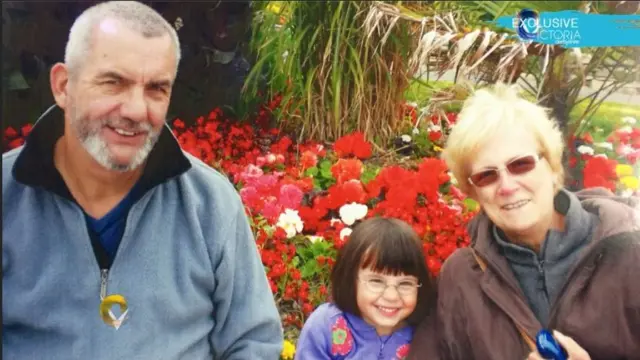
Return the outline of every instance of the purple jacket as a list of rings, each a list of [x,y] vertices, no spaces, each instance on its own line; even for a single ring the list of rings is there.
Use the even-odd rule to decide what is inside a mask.
[[[401,360],[406,358],[409,352],[409,347],[413,334],[413,328],[409,326],[400,329],[388,336],[379,336],[374,328],[359,317],[341,310],[331,303],[326,303],[319,306],[306,321],[298,339],[295,360],[321,360],[325,359],[338,360]]]

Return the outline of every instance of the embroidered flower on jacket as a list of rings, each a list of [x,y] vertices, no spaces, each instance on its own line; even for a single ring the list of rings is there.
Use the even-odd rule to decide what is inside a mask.
[[[353,339],[351,334],[347,326],[346,319],[341,315],[335,322],[332,327],[332,345],[331,349],[332,355],[346,355],[352,350],[353,346]]]
[[[397,360],[405,360],[409,354],[410,346],[409,344],[405,344],[397,348],[396,355]]]

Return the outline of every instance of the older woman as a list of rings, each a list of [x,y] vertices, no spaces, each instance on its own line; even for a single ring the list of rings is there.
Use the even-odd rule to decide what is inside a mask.
[[[592,189],[574,193],[565,190],[562,157],[564,144],[561,133],[543,108],[519,97],[516,89],[499,84],[491,90],[479,90],[467,101],[447,142],[444,157],[462,191],[479,203],[482,210],[467,227],[473,243],[469,248],[458,249],[443,265],[439,278],[439,297],[436,315],[426,320],[417,330],[412,347],[411,359],[510,360],[541,359],[532,340],[540,329],[550,329],[569,354],[569,360],[598,359],[640,359],[640,230],[635,199],[617,197],[605,189]]]

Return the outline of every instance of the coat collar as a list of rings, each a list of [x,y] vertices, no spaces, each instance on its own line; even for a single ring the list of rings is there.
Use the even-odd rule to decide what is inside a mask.
[[[42,188],[72,201],[74,200],[62,177],[54,164],[53,157],[56,142],[64,133],[64,113],[57,105],[53,105],[42,114],[33,127],[14,165],[12,172],[16,181],[28,186]],[[181,149],[179,144],[169,126],[165,123],[159,137],[158,141],[150,153],[142,175],[138,184],[140,190],[134,200],[136,201],[149,190],[162,183],[189,170],[192,165]]]

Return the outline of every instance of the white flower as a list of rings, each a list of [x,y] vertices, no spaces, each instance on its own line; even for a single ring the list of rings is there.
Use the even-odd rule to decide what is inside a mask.
[[[360,204],[354,202],[352,203],[343,205],[339,210],[340,217],[345,224],[349,226],[353,225],[356,221],[361,219],[365,217],[368,211],[368,207],[366,205]]]
[[[603,142],[599,143],[595,143],[594,145],[608,150],[613,150],[613,145],[611,143],[607,142]]]
[[[281,228],[286,232],[288,238],[292,237],[303,230],[303,223],[297,211],[289,209],[285,209],[285,211],[279,216],[278,221],[276,225]]]
[[[407,102],[406,104],[412,107],[417,108],[418,104],[415,102]]]
[[[266,163],[267,162],[269,164],[273,164],[276,160],[276,155],[270,153],[265,156]]]
[[[627,144],[620,146],[619,149],[619,155],[625,156],[634,151],[633,147]]]
[[[401,136],[402,141],[406,143],[410,143],[412,139],[410,135],[405,134]]]
[[[626,126],[624,127],[623,127],[619,129],[618,130],[619,133],[630,133],[632,132],[632,128],[630,126]]]
[[[324,241],[324,238],[322,236],[318,236],[312,235],[313,236],[308,236],[308,240],[309,239],[311,243],[315,243],[319,241]]]
[[[582,145],[578,147],[577,150],[579,153],[584,154],[592,155],[594,154],[594,150],[590,147],[585,145]]]
[[[288,50],[287,50],[282,54],[283,60],[287,60],[285,59],[287,58],[289,54]]]
[[[622,197],[630,197],[634,195],[634,190],[630,189],[625,189],[621,194]]]
[[[451,171],[448,171],[447,174],[449,175],[450,181],[453,185],[457,185],[458,183],[458,182],[455,177]]]
[[[428,129],[429,127],[429,131],[433,132],[437,132],[441,131],[441,126],[439,125],[435,125],[432,123],[430,123]]]
[[[633,117],[627,116],[622,118],[622,122],[626,124],[632,125],[636,124],[637,120]]]
[[[420,132],[421,131],[417,128],[413,128],[412,133],[414,135],[418,135]]]
[[[336,218],[332,218],[330,221],[330,226],[335,226],[337,224],[341,224],[342,222],[341,220]]]
[[[348,227],[346,227],[342,229],[339,235],[341,240],[345,240],[343,239],[348,236],[352,233],[352,229]]]

